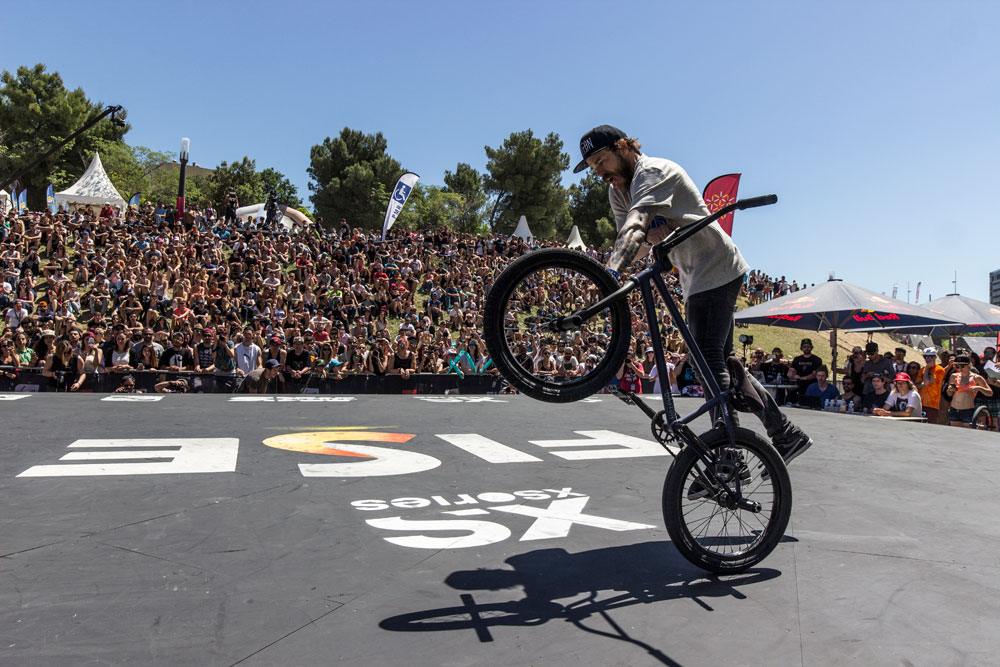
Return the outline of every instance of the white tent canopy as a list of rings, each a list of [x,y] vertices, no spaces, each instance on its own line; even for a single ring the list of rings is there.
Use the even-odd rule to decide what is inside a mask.
[[[9,194],[4,190],[0,190],[0,214],[5,215],[7,214],[10,208],[12,208],[11,198]]]
[[[117,208],[124,209],[127,205],[107,175],[104,169],[98,153],[95,152],[93,159],[84,173],[77,182],[67,189],[56,193],[54,197],[56,205],[65,204],[79,204],[102,205],[106,202]]]
[[[568,248],[586,251],[588,246],[583,242],[577,226],[575,224],[572,228],[566,244]]]
[[[526,216],[522,215],[519,220],[515,230],[514,229],[513,235],[526,241],[530,241],[534,238],[528,226]]]

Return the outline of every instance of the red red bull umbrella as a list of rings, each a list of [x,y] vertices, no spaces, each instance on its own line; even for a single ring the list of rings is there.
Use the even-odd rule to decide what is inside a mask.
[[[966,333],[1000,333],[1000,307],[956,294],[950,294],[946,296],[921,305],[920,308],[938,316],[959,322],[959,326],[936,326],[925,332],[932,335],[937,334],[959,335]]]
[[[842,330],[869,331],[956,326],[958,322],[921,308],[837,279],[832,279],[826,282],[737,312],[735,318],[736,322],[817,331],[832,331],[834,381],[836,378],[836,331]]]

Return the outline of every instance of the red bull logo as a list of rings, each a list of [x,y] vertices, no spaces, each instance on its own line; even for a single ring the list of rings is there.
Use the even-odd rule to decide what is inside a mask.
[[[771,315],[765,316],[771,319],[787,321],[796,322],[802,319],[803,315],[793,315],[784,314],[780,315]]]
[[[878,313],[873,311],[869,311],[852,315],[852,317],[855,321],[860,322],[892,321],[901,319],[896,313]]]

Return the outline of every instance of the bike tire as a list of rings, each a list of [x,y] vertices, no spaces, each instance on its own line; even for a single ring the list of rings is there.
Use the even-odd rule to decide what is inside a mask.
[[[683,447],[668,471],[664,483],[662,502],[663,515],[668,533],[675,546],[686,559],[697,566],[717,574],[739,573],[760,562],[772,552],[783,536],[790,517],[792,502],[791,482],[784,461],[771,444],[749,429],[735,428],[735,447],[754,462],[748,465],[753,478],[742,485],[743,496],[753,500],[769,500],[763,512],[755,513],[739,509],[729,510],[710,497],[694,500],[688,499],[688,490],[704,465],[692,446]],[[746,527],[746,532],[752,532],[750,517],[757,517],[755,522],[763,527],[747,548],[727,553],[707,546],[710,542],[724,539],[719,536],[695,537],[693,527],[699,525],[701,511],[711,512],[711,517],[717,517],[725,531],[735,517],[734,527]],[[713,451],[731,447],[725,428],[716,428],[699,437]],[[765,480],[760,477],[765,468],[770,476]],[[725,544],[741,538],[730,538],[727,532]],[[734,512],[743,512],[749,516],[743,517]],[[759,518],[766,515],[766,524]],[[700,508],[696,503],[705,503]]]
[[[975,410],[971,422],[971,428],[978,430],[992,430],[992,419],[987,407],[984,405],[980,405]]]
[[[627,354],[631,333],[631,322],[627,300],[623,298],[610,306],[607,310],[611,324],[610,342],[601,361],[584,377],[562,382],[545,380],[530,373],[518,363],[506,337],[506,319],[509,303],[515,289],[534,273],[547,270],[561,270],[577,272],[599,290],[601,298],[608,296],[620,287],[603,266],[595,260],[577,251],[556,248],[531,251],[513,262],[498,276],[486,299],[483,324],[485,344],[497,368],[503,377],[521,393],[542,401],[557,403],[576,401],[589,396],[606,387],[621,367]]]

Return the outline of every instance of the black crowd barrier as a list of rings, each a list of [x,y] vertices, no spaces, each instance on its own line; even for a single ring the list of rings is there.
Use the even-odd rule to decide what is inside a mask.
[[[397,375],[346,375],[341,379],[310,377],[305,380],[271,380],[267,393],[304,394],[494,394],[503,392],[502,380],[496,375],[466,375],[463,379],[455,375],[415,374],[406,380]],[[127,374],[135,380],[137,390],[153,393],[155,384],[184,379],[190,392],[217,393],[238,393],[242,387],[242,377],[228,374],[202,374],[191,372],[134,371],[129,373],[89,373],[79,391],[99,393],[111,393],[118,389]],[[0,369],[0,392],[38,392],[63,391],[54,379],[43,376],[40,370],[15,369],[5,367]]]

